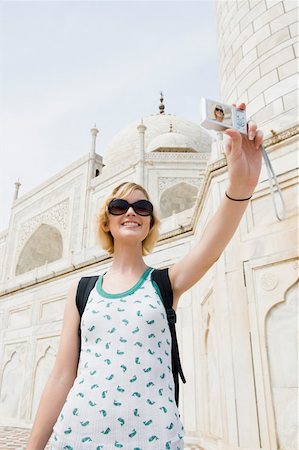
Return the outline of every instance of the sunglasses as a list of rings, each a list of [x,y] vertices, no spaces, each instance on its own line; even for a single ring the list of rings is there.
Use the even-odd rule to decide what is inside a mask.
[[[215,110],[216,111],[222,112],[224,114],[223,110],[219,108],[216,107]]]
[[[114,199],[109,203],[108,208],[109,213],[113,215],[121,215],[126,213],[130,207],[132,207],[136,214],[140,215],[141,216],[148,216],[153,214],[153,206],[151,202],[147,200],[139,200],[135,202],[130,204],[126,200],[122,199]]]

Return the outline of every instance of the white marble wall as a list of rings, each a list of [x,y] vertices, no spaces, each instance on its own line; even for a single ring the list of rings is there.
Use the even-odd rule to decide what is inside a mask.
[[[248,113],[264,130],[267,134],[272,128],[275,132],[288,128],[298,122],[298,2],[294,0],[217,0],[217,7],[219,60],[220,70],[220,83],[222,100],[230,104],[234,102],[243,101],[248,104]]]

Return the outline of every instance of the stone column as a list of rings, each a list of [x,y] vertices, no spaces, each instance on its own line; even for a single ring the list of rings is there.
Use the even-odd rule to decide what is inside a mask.
[[[96,163],[96,141],[97,135],[99,132],[99,131],[96,127],[96,123],[93,128],[90,130],[92,137],[91,147],[90,152],[90,162],[89,166],[88,179],[90,180],[94,178],[95,177]]]
[[[91,131],[92,139],[91,149],[90,151],[91,155],[95,155],[96,151],[96,141],[97,135],[99,131],[96,127],[96,123],[93,128],[89,131]]]
[[[18,181],[14,183],[15,187],[13,202],[14,201],[18,199],[19,189],[21,185],[20,181],[18,179]]]
[[[145,181],[144,178],[144,162],[145,142],[145,136],[146,126],[144,125],[142,119],[141,122],[137,127],[140,136],[139,155],[138,160],[136,168],[136,177],[137,183],[143,186]]]

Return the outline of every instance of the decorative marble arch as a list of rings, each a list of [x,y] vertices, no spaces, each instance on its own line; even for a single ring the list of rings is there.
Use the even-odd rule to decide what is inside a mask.
[[[47,224],[52,226],[58,229],[63,236],[67,227],[67,220],[69,212],[69,199],[66,199],[37,215],[31,218],[25,222],[19,224],[19,232],[18,232],[16,253],[18,255],[28,239],[38,228],[42,224]]]
[[[160,196],[166,190],[170,187],[174,186],[180,183],[184,183],[192,185],[198,189],[200,182],[199,183],[199,178],[183,177],[182,178],[178,177],[159,177],[159,184],[158,182]]]

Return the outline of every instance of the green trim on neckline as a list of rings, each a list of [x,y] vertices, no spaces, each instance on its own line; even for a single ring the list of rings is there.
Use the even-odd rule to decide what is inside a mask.
[[[102,286],[103,278],[106,272],[102,275],[100,275],[96,284],[96,288],[98,293],[102,296],[108,298],[119,298],[133,294],[136,290],[140,288],[144,282],[147,276],[153,269],[152,267],[148,267],[142,275],[138,281],[133,287],[126,291],[121,293],[114,293],[116,294],[109,293],[103,290]]]

